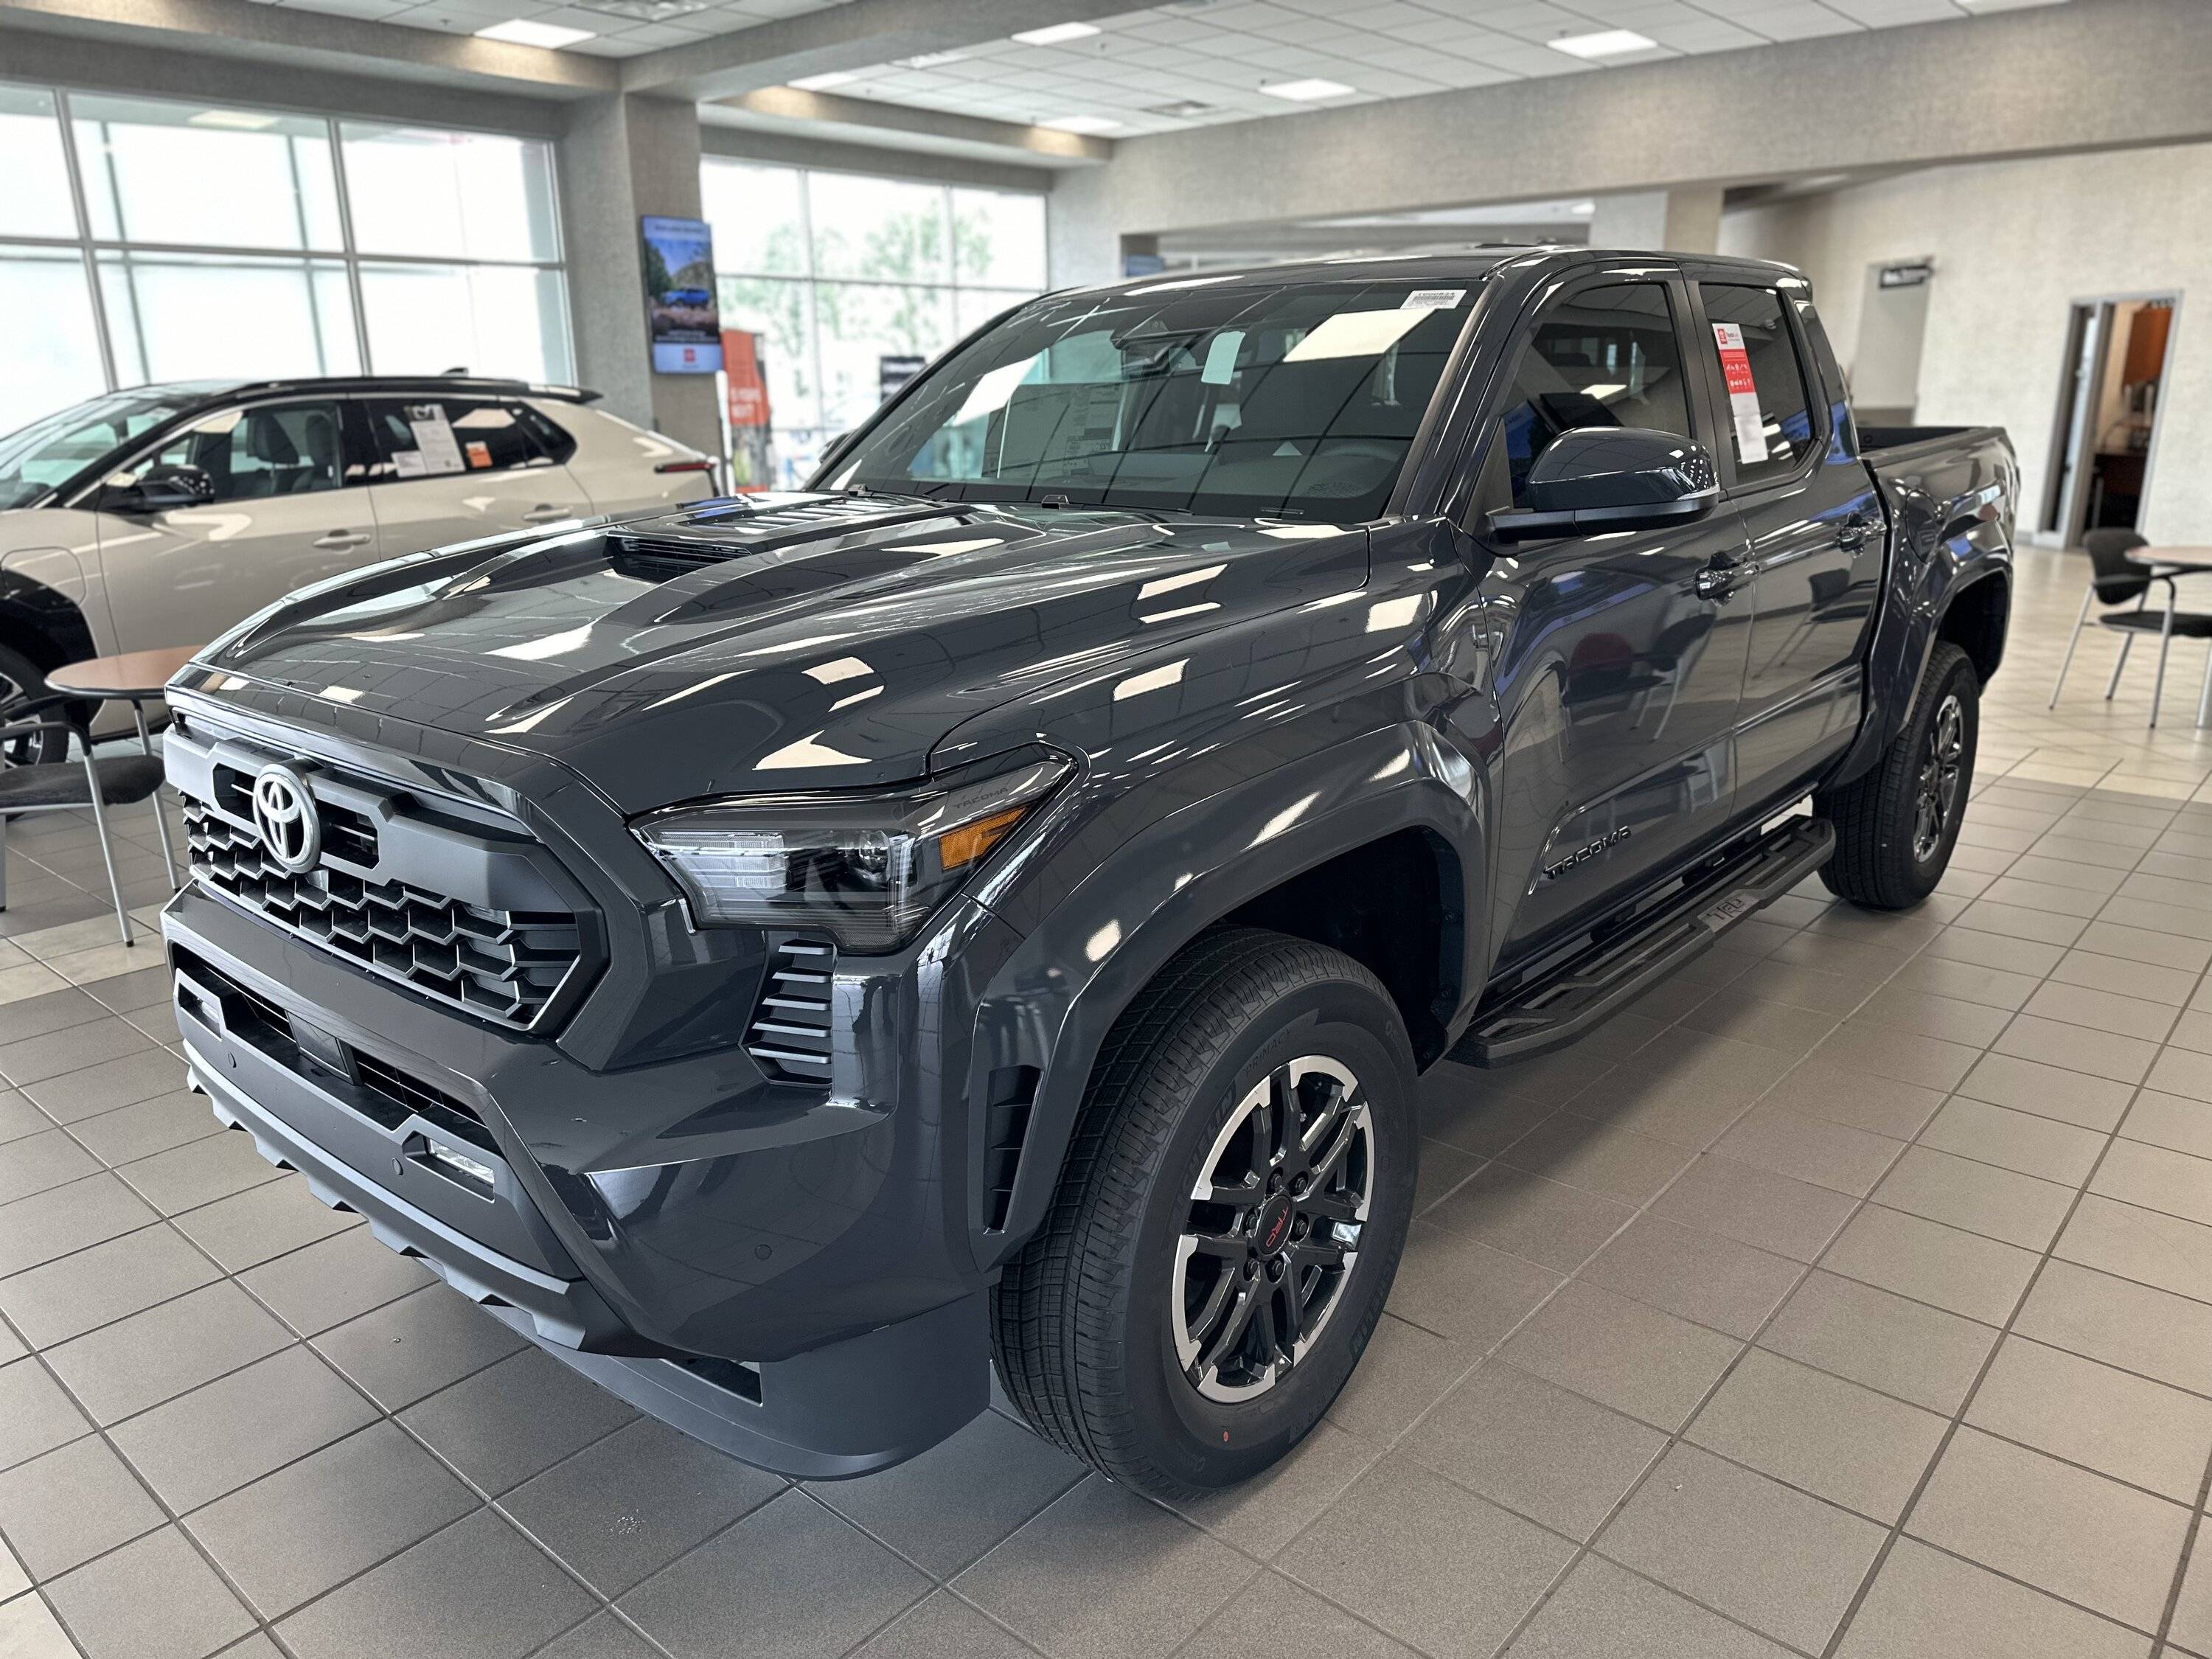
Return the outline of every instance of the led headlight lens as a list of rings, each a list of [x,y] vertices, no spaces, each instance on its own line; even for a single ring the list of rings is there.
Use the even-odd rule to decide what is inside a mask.
[[[939,903],[967,880],[993,848],[1073,769],[1062,757],[1031,750],[1016,765],[978,780],[962,779],[878,796],[752,798],[656,813],[636,825],[636,833],[684,889],[699,925],[823,927],[848,949],[861,951],[893,950],[909,939]]]

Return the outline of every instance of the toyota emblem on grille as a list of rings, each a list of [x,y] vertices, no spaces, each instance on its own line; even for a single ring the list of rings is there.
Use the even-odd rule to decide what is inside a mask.
[[[256,776],[252,793],[253,818],[262,844],[270,857],[286,871],[297,875],[316,866],[320,852],[321,826],[314,801],[304,780],[295,769],[279,763],[264,766]]]

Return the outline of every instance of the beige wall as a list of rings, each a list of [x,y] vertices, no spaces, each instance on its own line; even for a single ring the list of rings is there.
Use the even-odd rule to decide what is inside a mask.
[[[2200,144],[1934,168],[1786,205],[1729,213],[1721,227],[1721,251],[1787,260],[1806,270],[1843,362],[1853,362],[1867,265],[1935,256],[1917,419],[1927,424],[1997,422],[2008,428],[2024,466],[2024,523],[2039,511],[2051,445],[2071,301],[2096,295],[2171,291],[2184,295],[2175,322],[2143,528],[2155,541],[2209,545],[2212,542],[2212,145]]]

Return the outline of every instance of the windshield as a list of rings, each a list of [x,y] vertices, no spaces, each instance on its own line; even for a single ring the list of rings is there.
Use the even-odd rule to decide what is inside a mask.
[[[974,501],[1038,501],[1358,522],[1382,514],[1468,309],[1474,289],[1359,280],[1217,287],[1203,277],[1100,294],[1054,295],[1024,307],[951,357],[831,470],[829,486]]]
[[[210,383],[137,388],[107,394],[73,406],[0,438],[0,510],[27,505],[113,450],[222,387]]]

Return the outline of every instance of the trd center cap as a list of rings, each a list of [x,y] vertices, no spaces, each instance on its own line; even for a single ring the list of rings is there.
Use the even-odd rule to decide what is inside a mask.
[[[1253,1236],[1255,1253],[1264,1258],[1278,1255],[1289,1243],[1292,1230],[1293,1209],[1288,1195],[1278,1194],[1261,1208]]]

